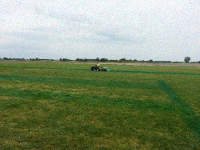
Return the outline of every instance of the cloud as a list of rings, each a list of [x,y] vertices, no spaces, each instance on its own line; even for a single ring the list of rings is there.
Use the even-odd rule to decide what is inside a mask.
[[[33,3],[33,7],[37,15],[40,15],[44,12],[42,10],[38,5],[34,4]]]
[[[123,34],[125,33],[118,31],[120,32],[112,31],[100,31],[102,32],[97,32],[97,35],[101,37],[104,37],[104,41],[107,42],[124,42],[124,44],[140,44],[144,42],[145,41],[144,37],[134,37],[134,35],[127,34]]]
[[[47,35],[43,34],[34,32],[13,32],[9,33],[4,33],[9,36],[13,36],[18,39],[20,39],[24,41],[30,41],[28,40],[35,41],[41,41],[39,42],[44,41],[46,41],[50,39],[49,35],[45,34]]]
[[[130,57],[147,60],[151,59],[176,60],[174,59],[182,60],[187,54],[195,61],[199,61],[200,50],[199,42],[200,36],[200,18],[199,20],[200,12],[199,2],[195,1],[167,0],[160,1],[140,0],[133,1],[129,0],[124,1],[114,0],[107,1],[105,0],[97,1],[75,0],[61,0],[57,1],[49,0],[42,0],[38,1],[30,0],[18,0],[14,1],[10,0],[4,0],[0,2],[0,27],[0,45],[2,54],[11,55],[16,54],[15,51],[20,50],[20,54],[29,58],[32,54],[31,51],[37,51],[37,54],[44,57],[60,58],[59,53],[62,57],[69,56],[72,58],[81,57],[106,57],[106,56],[115,58]]]
[[[5,19],[0,17],[0,22],[5,22]]]
[[[42,56],[42,57],[46,56],[44,54],[48,52],[49,49],[48,48],[41,45],[33,44],[35,43],[31,43],[15,42],[17,43],[2,44],[0,45],[0,49],[1,55],[2,57],[15,58],[31,58],[38,57]],[[46,52],[43,51],[45,50]],[[11,52],[13,53],[10,53]]]

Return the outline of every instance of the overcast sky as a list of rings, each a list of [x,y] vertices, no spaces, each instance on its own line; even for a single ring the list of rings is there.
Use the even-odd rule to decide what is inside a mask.
[[[192,61],[200,61],[200,0],[0,0],[0,57],[19,58],[51,58],[55,59],[64,58],[74,59],[79,58],[98,58],[119,59],[121,58],[143,60],[160,60],[183,61],[185,56],[190,56]]]

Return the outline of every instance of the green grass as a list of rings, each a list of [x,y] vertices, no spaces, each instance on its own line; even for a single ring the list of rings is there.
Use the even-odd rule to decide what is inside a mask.
[[[89,72],[91,64],[55,63],[36,62],[32,63],[0,63],[0,144],[2,149],[199,149],[200,147],[200,88],[200,70],[196,67],[171,67],[149,66],[102,65],[109,68],[111,72]]]

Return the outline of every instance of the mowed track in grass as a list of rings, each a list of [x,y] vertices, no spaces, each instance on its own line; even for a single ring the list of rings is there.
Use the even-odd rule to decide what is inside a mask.
[[[112,71],[108,72],[90,72],[89,68],[93,65],[89,64],[50,63],[39,62],[37,63],[2,63],[0,69],[0,111],[1,115],[0,126],[0,143],[4,149],[12,149],[16,148],[23,149],[105,149],[198,149],[200,145],[199,141],[200,131],[199,111],[200,91],[200,70],[196,67],[170,67],[148,66],[131,66],[105,65]]]

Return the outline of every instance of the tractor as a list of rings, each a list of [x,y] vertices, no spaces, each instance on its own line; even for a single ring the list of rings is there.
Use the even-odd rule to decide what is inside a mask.
[[[108,71],[107,67],[101,67],[96,65],[92,67],[91,67],[90,71]]]

